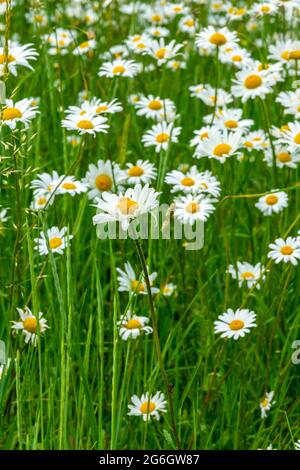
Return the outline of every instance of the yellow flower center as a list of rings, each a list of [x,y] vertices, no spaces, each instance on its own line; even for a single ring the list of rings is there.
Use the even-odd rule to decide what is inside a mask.
[[[286,124],[282,126],[281,125],[280,130],[281,132],[285,132],[290,130],[290,128],[288,124]]]
[[[286,245],[282,247],[281,246],[280,252],[284,255],[291,255],[294,251],[294,250],[291,246],[287,245]]]
[[[261,64],[263,63],[259,64],[258,69],[258,71],[267,70],[268,70],[270,66],[268,65],[270,64]]]
[[[108,106],[105,105],[101,105],[96,109],[96,113],[99,114],[108,110]]]
[[[289,59],[299,60],[300,58],[300,50],[293,50],[295,51],[291,51],[289,55]]]
[[[197,213],[199,210],[200,206],[199,204],[195,202],[192,202],[188,204],[185,209],[186,211],[187,212],[191,214]]]
[[[200,139],[203,140],[209,137],[209,133],[208,132],[204,132],[200,134]]]
[[[37,321],[35,317],[27,317],[23,322],[23,326],[25,330],[31,333],[36,333],[37,329]]]
[[[141,413],[146,414],[152,413],[155,409],[155,403],[151,402],[144,402],[140,405],[140,409]]]
[[[132,39],[134,43],[135,42],[136,42],[140,41],[141,37],[139,34],[138,36],[136,36]]]
[[[300,143],[300,133],[298,133],[294,138],[294,142],[299,145]]]
[[[254,274],[251,272],[246,271],[242,273],[241,276],[244,280],[245,279],[255,278]]]
[[[54,249],[60,247],[62,244],[63,243],[61,238],[59,237],[53,237],[53,238],[49,240],[49,245],[51,249]]]
[[[189,19],[185,20],[184,24],[189,27],[193,27],[194,25],[194,20],[192,19]]]
[[[156,136],[156,142],[159,143],[163,143],[168,141],[169,139],[169,134],[165,133],[161,133]]]
[[[62,187],[67,190],[73,190],[77,188],[76,184],[75,184],[72,182],[66,182],[62,184]]]
[[[161,15],[156,14],[151,16],[153,17],[151,18],[154,23],[156,23],[160,22],[162,18]]]
[[[137,292],[144,292],[145,290],[144,284],[141,281],[137,280],[133,280],[132,282],[131,280],[131,285],[133,290]]]
[[[281,162],[283,163],[288,162],[292,160],[291,154],[288,152],[281,152],[277,154],[277,159]]]
[[[290,56],[290,51],[285,51],[281,53],[281,58],[285,60],[289,60]]]
[[[42,196],[43,197],[38,198],[37,201],[37,205],[42,206],[45,204],[46,204],[47,200],[46,198]]]
[[[103,174],[101,174],[97,176],[95,180],[95,184],[98,190],[103,191],[109,191],[112,187],[113,183],[112,179],[109,175]]]
[[[158,49],[155,54],[155,56],[159,59],[164,59],[165,57],[166,52],[166,48],[165,47],[161,47],[163,48]]]
[[[15,119],[23,117],[22,116],[22,112],[18,109],[14,107],[10,107],[12,108],[5,108],[2,112],[2,120],[11,120]]]
[[[267,398],[264,399],[260,402],[262,403],[260,403],[263,408],[267,407],[269,403]]]
[[[79,46],[80,49],[84,49],[88,47],[89,47],[89,41],[84,41],[86,42],[82,42]]]
[[[244,326],[244,322],[242,320],[236,319],[237,320],[232,320],[229,325],[230,329],[234,331],[237,331],[243,328]]]
[[[259,87],[262,83],[262,80],[260,76],[258,75],[253,74],[251,75],[250,75],[245,79],[244,84],[247,89],[255,89]]]
[[[62,40],[62,39],[58,41],[58,45],[60,46],[64,46],[65,44],[65,40]]]
[[[266,5],[263,5],[261,8],[261,12],[265,13],[269,13],[270,11],[270,7]]]
[[[253,147],[253,143],[249,141],[245,141],[243,145],[248,148],[252,148]]]
[[[115,66],[112,71],[114,75],[115,74],[123,74],[125,72],[125,68],[121,65],[117,66]]]
[[[209,40],[210,42],[218,47],[223,45],[226,44],[227,40],[225,36],[223,34],[216,32],[211,36]]]
[[[43,18],[45,18],[41,15],[37,14],[34,18],[35,18],[36,22],[40,23],[43,22]]]
[[[128,175],[132,177],[138,177],[144,174],[144,171],[141,167],[137,166],[133,166],[129,169],[128,170]]]
[[[15,57],[10,54],[6,55],[7,54],[0,54],[0,64],[9,63],[15,61]]]
[[[278,197],[275,195],[270,195],[265,198],[265,202],[269,205],[275,205],[278,201]]]
[[[234,55],[233,57],[232,55],[232,61],[235,62],[241,62],[242,60],[242,56],[238,55]]]
[[[142,324],[138,320],[134,319],[130,319],[124,326],[126,326],[124,327],[131,330],[134,329],[140,329],[142,328]]]
[[[139,49],[143,49],[147,46],[145,44],[141,42],[142,43],[138,43],[136,47]]]
[[[224,123],[227,128],[234,129],[238,127],[238,122],[234,120],[229,120]]]
[[[148,108],[150,108],[152,110],[160,110],[162,107],[162,103],[158,100],[153,100],[148,103]]]
[[[228,155],[231,150],[231,146],[229,144],[223,143],[218,145],[214,148],[213,154],[216,156],[221,157],[224,155]]]
[[[120,210],[120,212],[124,215],[132,215],[135,213],[139,206],[139,204],[135,201],[127,197],[121,197],[117,206]]]
[[[77,123],[77,127],[81,129],[86,129],[86,130],[90,129],[94,129],[94,126],[92,122],[88,120],[81,120]]]
[[[189,177],[185,177],[181,180],[181,184],[184,186],[190,187],[195,185],[195,180],[193,178]]]

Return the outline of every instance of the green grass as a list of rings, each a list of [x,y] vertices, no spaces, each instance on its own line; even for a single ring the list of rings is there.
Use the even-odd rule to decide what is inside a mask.
[[[163,361],[172,389],[175,422],[181,449],[265,449],[271,442],[276,449],[292,449],[299,438],[299,366],[291,364],[292,342],[299,338],[300,304],[299,267],[269,264],[269,271],[260,291],[241,288],[225,272],[229,264],[240,260],[267,263],[268,244],[287,234],[296,235],[299,225],[299,170],[277,169],[277,182],[272,169],[262,161],[262,152],[253,152],[240,162],[233,157],[223,165],[210,159],[193,160],[189,143],[195,129],[201,128],[203,116],[211,111],[199,100],[190,97],[188,86],[200,83],[215,85],[216,67],[219,75],[219,86],[229,91],[234,71],[228,66],[216,62],[210,57],[200,57],[192,47],[194,41],[181,33],[175,35],[176,23],[172,23],[170,36],[180,42],[188,39],[187,69],[174,73],[164,68],[140,74],[134,79],[112,80],[96,76],[102,60],[97,57],[114,44],[119,44],[130,34],[143,30],[136,17],[121,15],[117,7],[105,10],[93,28],[98,45],[93,58],[67,55],[61,58],[49,55],[42,35],[58,27],[71,28],[72,21],[64,17],[60,22],[51,20],[48,27],[38,31],[24,19],[27,2],[19,1],[12,14],[10,36],[17,33],[21,44],[32,42],[40,53],[32,71],[20,69],[17,77],[9,75],[6,83],[7,97],[14,95],[16,100],[32,96],[40,97],[40,114],[25,132],[20,125],[13,133],[5,126],[1,126],[0,205],[9,208],[9,220],[0,229],[0,339],[6,342],[8,356],[13,359],[9,370],[0,382],[0,449],[171,449],[176,447],[170,412],[166,413],[159,422],[145,424],[140,418],[127,416],[131,395],[160,390],[167,395],[156,353],[153,335],[125,342],[120,339],[116,323],[127,307],[128,296],[117,291],[116,267],[124,268],[124,261],[130,261],[138,274],[143,271],[133,240],[98,240],[92,220],[95,211],[86,195],[57,197],[54,204],[41,214],[28,210],[33,195],[29,184],[38,172],[57,170],[62,175],[73,165],[73,174],[82,179],[89,164],[101,159],[111,159],[123,165],[139,158],[148,159],[160,167],[160,176],[182,163],[197,164],[199,170],[209,169],[221,180],[222,194],[216,210],[205,225],[205,243],[202,251],[186,251],[181,240],[154,240],[141,242],[146,259],[151,249],[150,269],[158,272],[158,285],[171,281],[177,285],[177,294],[169,298],[159,295],[154,298]],[[81,158],[74,164],[79,153],[65,140],[68,134],[60,125],[64,109],[76,103],[78,93],[87,85],[91,95],[108,100],[116,96],[125,110],[111,117],[109,134],[84,138]],[[135,92],[170,98],[176,103],[182,129],[178,144],[172,145],[167,155],[161,154],[161,163],[153,150],[144,148],[140,139],[152,122],[137,116],[127,97]],[[228,308],[236,309],[241,306],[256,311],[258,327],[237,342],[221,340],[213,331],[213,321]],[[42,310],[50,326],[36,348],[25,345],[23,335],[13,336],[10,321],[18,319],[16,308],[27,305],[36,313]],[[64,255],[40,257],[34,249],[34,239],[45,227],[66,226],[74,237]],[[262,193],[277,188],[288,188],[289,207],[279,214],[267,219],[253,206],[258,197],[225,197]],[[278,84],[265,102],[271,124],[279,126],[287,121],[275,99],[280,90],[291,90],[293,78]],[[241,34],[243,45],[256,57],[266,57],[268,49],[251,47],[261,37],[261,28],[249,35],[242,22],[233,25]],[[254,119],[254,129],[266,128],[258,99],[244,105],[244,117]],[[266,420],[261,420],[259,404],[265,392],[275,390],[275,403]],[[269,45],[278,27],[281,31],[285,24],[264,22],[265,45]],[[135,313],[150,316],[148,296],[137,296]],[[67,2],[43,1],[50,20],[55,8],[63,9]],[[207,25],[207,8],[194,5],[194,13],[202,25]],[[170,190],[160,179],[162,201],[172,202]],[[85,40],[86,25],[81,22],[75,26],[80,40]],[[289,35],[296,37],[297,31],[295,26],[288,28]],[[150,59],[139,56],[136,60],[151,63]],[[241,106],[236,98],[233,107]]]

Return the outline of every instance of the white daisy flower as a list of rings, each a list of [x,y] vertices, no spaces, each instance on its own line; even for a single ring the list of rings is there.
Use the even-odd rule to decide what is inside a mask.
[[[279,144],[275,144],[276,165],[280,168],[286,167],[291,168],[297,168],[297,165],[300,161],[300,153],[294,152],[289,151],[288,146]],[[269,166],[273,166],[273,153],[271,149],[267,149],[264,153],[264,161],[266,161]]]
[[[243,113],[242,109],[228,109],[224,108],[226,109],[216,111],[215,116],[214,123],[214,127],[221,130],[226,130],[234,132],[240,131],[245,132],[253,125],[254,121],[251,119],[242,119],[242,115]],[[212,123],[213,114],[204,117],[204,122],[208,124]]]
[[[39,112],[37,107],[31,105],[31,99],[26,98],[21,100],[14,103],[12,99],[7,99],[5,104],[1,111],[0,116],[0,124],[8,125],[12,130],[16,128],[18,122],[23,123],[26,130],[28,128],[31,121]]]
[[[264,215],[269,216],[273,214],[273,213],[277,213],[281,212],[284,208],[288,207],[288,194],[282,191],[272,192],[259,198],[258,202],[255,205]]]
[[[146,96],[140,96],[139,101],[134,104],[134,105],[137,110],[137,115],[145,116],[147,118],[156,119],[160,119],[161,115],[167,114],[176,110],[175,104],[171,100],[167,99],[163,99],[156,97],[152,95]]]
[[[96,41],[93,39],[89,39],[79,44],[79,45],[74,48],[72,53],[75,55],[80,55],[88,54],[92,52],[96,49],[97,45]]]
[[[30,186],[31,189],[34,189],[34,195],[37,196],[42,195],[42,196],[51,194],[56,190],[58,185],[61,178],[61,177],[56,171],[52,171],[52,173],[46,173],[37,174],[37,179],[32,180]],[[52,201],[54,201],[54,197],[50,199],[52,199]]]
[[[254,312],[247,309],[238,309],[234,312],[230,307],[226,312],[218,317],[219,320],[214,322],[215,328],[214,330],[215,334],[220,333],[222,338],[232,338],[235,340],[245,336],[245,334],[250,332],[250,328],[256,327],[256,315]]]
[[[205,172],[200,173],[199,183],[199,188],[201,193],[213,196],[213,198],[218,198],[220,195],[221,191],[221,187],[220,183],[216,177],[208,170],[204,171]]]
[[[150,45],[151,41],[151,39],[147,34],[143,34],[139,35],[140,34],[136,35],[130,36],[129,37],[125,42],[129,49],[134,52],[138,54],[140,54],[144,52],[146,48]]]
[[[123,108],[120,102],[118,102],[116,98],[109,102],[103,101],[99,99],[95,98],[91,100],[91,104],[93,112],[97,115],[100,114],[112,114],[123,111]]]
[[[167,150],[171,142],[175,143],[178,142],[178,137],[181,131],[181,127],[174,127],[173,122],[169,123],[165,121],[162,121],[157,124],[153,125],[151,129],[144,134],[142,138],[142,143],[143,141],[145,147],[155,146],[155,151],[159,152],[162,150]]]
[[[44,232],[41,232],[39,238],[35,238],[34,240],[36,244],[34,248],[38,251],[40,255],[47,255],[50,249],[53,253],[63,254],[65,248],[68,246],[69,242],[73,237],[73,235],[66,236],[67,230],[67,226],[60,229],[55,226],[47,230],[47,237]],[[49,249],[48,247],[48,241],[49,243]]]
[[[183,196],[179,197],[174,200],[175,206],[174,213],[174,217],[184,224],[188,224],[193,225],[197,221],[206,221],[211,214],[216,209],[212,203],[213,201],[201,194],[197,195],[188,194],[187,196]]]
[[[209,27],[203,29],[200,33],[196,34],[196,39],[195,43],[198,48],[202,48],[210,52],[214,51],[216,48],[225,46],[228,47],[232,47],[236,46],[238,42],[237,33],[230,31],[227,27],[216,29],[212,26],[207,26]]]
[[[98,160],[96,165],[91,163],[88,167],[88,171],[82,181],[84,185],[88,187],[88,195],[89,199],[95,199],[95,197],[100,196],[104,192],[116,191],[117,189],[115,185],[119,188],[121,183],[126,179],[118,164],[109,162],[111,161]]]
[[[135,339],[143,332],[147,335],[152,333],[153,331],[152,327],[151,327],[146,324],[150,322],[148,317],[133,315],[129,309],[126,314],[121,319],[117,324],[119,328],[119,333],[122,339],[126,341],[130,338]]]
[[[252,14],[259,16],[273,15],[276,14],[278,8],[275,2],[274,1],[272,2],[271,1],[267,2],[255,3],[252,7]]]
[[[169,17],[173,18],[178,15],[182,15],[187,14],[189,10],[187,6],[184,5],[184,3],[168,3],[170,4],[166,4],[165,9],[166,15]]]
[[[117,77],[127,77],[131,78],[135,76],[139,73],[139,68],[137,63],[132,60],[117,59],[110,62],[106,62],[101,65],[98,75],[110,78]]]
[[[155,38],[167,37],[170,33],[170,32],[167,28],[160,26],[151,26],[145,30],[145,34],[146,34]]]
[[[264,150],[268,149],[270,145],[266,135],[264,131],[260,130],[256,130],[258,131],[249,132],[244,138],[242,135],[242,139],[241,146],[250,151],[254,150],[252,149],[259,150]]]
[[[21,331],[25,336],[25,344],[31,342],[33,346],[37,346],[39,335],[42,335],[49,327],[45,318],[43,318],[43,313],[39,312],[37,316],[33,314],[29,308],[25,307],[25,309],[17,308],[21,321],[13,321],[12,330],[17,332]]]
[[[212,158],[217,160],[221,163],[224,163],[226,159],[233,155],[239,156],[241,154],[238,150],[241,146],[241,135],[242,135],[240,131],[234,132],[230,132],[228,133],[226,129],[224,132],[218,131],[213,133],[205,140],[198,144],[196,148],[194,156],[197,158],[207,157]]]
[[[265,394],[265,396],[260,402],[259,407],[260,405],[261,414],[261,418],[263,419],[267,417],[267,413],[276,402],[273,400],[274,392],[275,391],[270,391]]]
[[[218,88],[216,96],[215,89],[209,85],[203,85],[199,84],[199,85],[189,87],[192,97],[196,97],[202,100],[207,106],[219,108],[219,107],[223,107],[231,103],[233,100],[233,96],[221,88]]]
[[[211,132],[215,132],[213,131],[215,130],[210,127],[206,126],[192,132],[195,136],[190,142],[190,146],[192,147],[196,146],[204,140],[206,140],[209,136]]]
[[[131,163],[127,163],[126,175],[127,179],[127,184],[149,183],[157,177],[157,171],[154,165],[147,160],[143,160],[139,159],[135,164]]]
[[[288,124],[288,129],[286,129],[279,140],[279,144],[280,143],[286,144],[291,152],[300,151],[300,122],[291,122],[289,123]]]
[[[158,204],[158,197],[160,193],[157,192],[147,184],[142,187],[139,183],[132,188],[128,188],[125,193],[113,194],[106,192],[102,193],[102,198],[97,198],[95,206],[97,209],[97,213],[93,218],[94,225],[103,224],[110,222],[119,222],[123,230],[127,230],[132,220],[143,215],[151,212]]]
[[[172,283],[168,283],[161,286],[161,292],[165,297],[169,297],[172,296],[177,289],[177,286],[174,284]]]
[[[265,281],[265,275],[263,274],[265,271],[265,267],[260,263],[253,265],[247,262],[241,262],[237,261],[236,265],[229,265],[227,272],[231,275],[233,279],[238,279],[239,287],[241,287],[245,282],[250,290],[254,285],[258,289],[260,289],[260,282]]]
[[[179,44],[174,40],[167,44],[164,38],[160,38],[159,40],[152,40],[149,46],[147,46],[144,53],[152,57],[157,60],[158,67],[159,66],[165,63],[169,60],[174,59],[178,55],[180,50],[183,46],[183,44]]]
[[[173,170],[167,173],[165,179],[165,183],[172,185],[171,193],[182,191],[185,193],[200,193],[200,185],[202,181],[203,174],[199,172],[195,165],[190,167],[186,173],[177,170]]]
[[[107,123],[107,118],[100,116],[96,116],[92,113],[85,113],[83,114],[80,113],[76,114],[67,114],[65,119],[62,120],[62,127],[72,131],[77,130],[80,135],[85,134],[90,134],[95,137],[97,132],[102,132],[106,133],[109,126],[105,123]]]
[[[55,198],[53,195],[51,198],[51,193],[44,193],[40,192],[36,194],[35,193],[33,201],[31,203],[30,208],[33,210],[43,210],[46,206],[54,204],[53,203]]]
[[[29,60],[36,60],[38,56],[37,50],[30,46],[33,44],[20,45],[10,42],[9,41],[8,48],[8,53],[6,56],[6,50],[5,52],[4,47],[0,47],[0,76],[4,75],[6,68],[6,63],[9,71],[12,75],[17,76],[17,67],[19,66],[27,68],[33,70],[32,66],[30,65]]]
[[[237,68],[240,69],[248,66],[250,61],[251,57],[250,53],[245,49],[241,48],[232,48],[230,47],[228,48],[221,49],[220,54],[220,61],[223,63],[231,64]]]
[[[232,95],[236,97],[241,97],[242,102],[245,103],[249,99],[253,99],[257,97],[264,99],[266,95],[272,91],[272,87],[274,84],[274,80],[271,74],[266,70],[258,71],[248,67],[236,73],[236,77],[233,81],[233,85],[231,91]]]
[[[280,92],[276,99],[276,102],[280,103],[285,109],[284,114],[293,115],[297,118],[299,119],[300,117],[300,89],[296,89],[298,90],[285,92]]]
[[[270,44],[269,49],[269,54],[268,58],[271,60],[287,64],[289,67],[290,53],[291,51],[295,49],[295,42],[289,39],[285,40],[279,40],[274,43],[276,44]]]
[[[66,176],[66,178],[63,174],[61,177],[61,182],[58,187],[58,190],[60,194],[64,194],[68,193],[72,196],[74,196],[81,193],[86,192],[88,188],[84,184],[79,181],[76,181],[74,176]]]
[[[268,252],[268,257],[274,260],[276,264],[280,263],[282,261],[285,263],[291,263],[296,266],[300,257],[300,246],[296,238],[288,237],[286,240],[279,238],[275,240],[276,241],[268,246],[272,249]]]
[[[128,261],[125,265],[125,272],[119,268],[116,269],[119,274],[118,279],[119,285],[118,290],[121,292],[128,292],[132,294],[138,294],[147,295],[147,289],[145,281],[144,276],[137,277],[130,263]],[[159,292],[159,288],[153,287],[153,283],[157,276],[156,272],[148,273],[151,289],[151,293],[155,294]]]
[[[69,51],[69,46],[73,43],[76,38],[76,33],[74,30],[70,31],[63,28],[57,28],[56,30],[44,36],[44,39],[50,47],[48,51],[50,55],[66,55]]]
[[[188,64],[184,61],[179,61],[175,59],[176,60],[171,60],[167,62],[166,67],[175,72],[181,69],[186,69],[187,65]]]
[[[178,29],[183,32],[193,35],[196,31],[198,27],[198,23],[194,17],[188,15],[180,19],[179,23],[178,24]]]
[[[131,396],[131,400],[134,405],[128,404],[129,411],[128,415],[133,416],[142,416],[144,421],[148,421],[152,417],[159,421],[160,417],[160,413],[166,413],[166,401],[163,393],[159,391],[153,396],[148,393],[142,394],[141,398],[135,395]]]

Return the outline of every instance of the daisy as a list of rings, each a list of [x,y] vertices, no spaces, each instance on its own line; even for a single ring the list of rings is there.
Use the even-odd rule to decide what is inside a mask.
[[[152,95],[147,96],[141,96],[138,102],[135,103],[135,107],[138,111],[137,110],[137,114],[143,116],[143,115],[147,118],[155,119],[159,119],[161,114],[166,114],[175,110],[175,105],[172,100],[167,99],[163,99],[156,97]]]
[[[39,312],[37,316],[33,314],[29,308],[25,307],[25,309],[17,308],[21,321],[13,321],[12,330],[17,331],[15,332],[21,331],[25,336],[25,344],[31,342],[33,346],[36,346],[38,341],[39,335],[42,335],[49,327],[45,318],[43,318],[43,313]]]
[[[274,84],[274,80],[267,70],[257,71],[247,67],[241,71],[237,72],[236,77],[233,81],[234,85],[232,86],[231,91],[232,95],[237,97],[241,97],[242,102],[245,103],[249,99],[253,99],[257,97],[264,99],[266,95],[272,91],[272,87]]]
[[[52,171],[52,173],[46,173],[39,174],[37,175],[37,179],[32,180],[32,181],[29,188],[34,189],[34,195],[36,196],[43,195],[50,195],[55,191],[56,191],[58,185],[61,178],[57,172],[56,171]],[[52,198],[52,201],[54,201],[54,198]]]
[[[254,15],[261,16],[272,15],[276,14],[278,6],[274,2],[268,1],[270,2],[255,3],[252,7],[252,12]]]
[[[286,63],[286,65],[289,61],[290,57],[290,53],[294,48],[294,44],[295,44],[292,40],[288,39],[289,40],[279,40],[274,43],[276,44],[270,44],[269,49],[269,54],[268,58],[277,62]]]
[[[121,292],[128,292],[132,294],[138,294],[147,295],[147,289],[145,281],[144,276],[137,277],[130,263],[128,261],[125,265],[125,272],[119,268],[116,269],[119,274],[118,279],[119,285],[118,290]],[[159,288],[153,287],[153,283],[157,276],[156,272],[148,273],[151,289],[151,293],[155,294],[159,292]]]
[[[259,198],[258,202],[255,205],[264,215],[269,216],[273,213],[278,213],[288,206],[288,194],[282,191],[283,192],[272,192]]]
[[[148,421],[152,417],[159,421],[160,417],[160,413],[166,413],[166,401],[163,393],[159,391],[154,395],[150,395],[148,392],[142,395],[140,399],[137,395],[132,395],[131,400],[134,405],[128,404],[129,411],[128,415],[133,416],[142,416],[144,421]]]
[[[158,204],[158,197],[160,193],[157,192],[147,184],[143,188],[139,183],[132,188],[128,188],[125,193],[113,194],[106,192],[102,193],[102,198],[97,198],[95,206],[97,209],[97,213],[93,218],[94,225],[101,224],[105,224],[109,222],[119,222],[123,230],[127,230],[132,220],[143,215],[151,212]]]
[[[258,289],[260,289],[260,281],[265,281],[265,275],[263,274],[265,270],[264,266],[260,263],[253,265],[247,262],[241,262],[237,261],[236,265],[229,265],[227,272],[232,275],[232,279],[238,279],[239,287],[241,287],[245,282],[250,290],[254,285]]]
[[[174,217],[184,224],[188,224],[193,225],[197,221],[206,221],[212,212],[214,212],[215,208],[212,203],[212,200],[208,198],[201,194],[196,196],[189,194],[186,196],[182,196],[175,199]]]
[[[292,122],[288,123],[288,129],[284,132],[282,136],[279,140],[279,144],[280,143],[286,144],[291,152],[300,151],[300,122]]]
[[[280,103],[285,109],[284,114],[294,115],[295,117],[296,118],[300,119],[300,89],[298,89],[294,91],[284,92],[279,93],[278,97],[276,98],[276,102]]]
[[[172,185],[171,193],[182,191],[185,193],[195,193],[200,192],[200,185],[201,181],[200,181],[202,174],[198,170],[195,165],[190,167],[186,173],[177,170],[173,170],[167,173],[165,179],[165,183]]]
[[[69,242],[73,237],[73,235],[66,236],[67,230],[67,226],[60,229],[55,226],[49,229],[48,229],[46,235],[45,232],[41,232],[39,238],[35,238],[34,240],[36,244],[35,248],[39,253],[41,255],[46,255],[49,253],[49,249],[54,253],[63,254],[65,248],[68,246]]]
[[[189,88],[192,92],[191,96],[195,96],[200,99],[208,106],[216,108],[225,106],[229,104],[233,101],[232,95],[227,92],[221,88],[218,88],[217,95],[215,94],[215,90],[209,85],[205,85],[205,87],[201,92],[198,86]]]
[[[138,35],[130,36],[126,41],[126,43],[129,49],[138,54],[142,54],[149,46],[151,41],[150,37],[145,34],[141,34],[143,35]]]
[[[17,76],[17,67],[19,66],[27,68],[33,70],[32,66],[30,65],[29,60],[36,60],[38,55],[37,51],[32,47],[31,48],[32,44],[27,44],[23,46],[9,42],[8,47],[8,53],[6,56],[6,50],[5,52],[4,47],[0,47],[0,76],[4,75],[6,68],[6,63],[9,71],[12,75]]]
[[[245,49],[241,48],[229,48],[227,49],[222,49],[220,52],[220,60],[221,62],[231,64],[237,68],[243,68],[249,65],[249,60],[250,62],[251,57],[250,53]]]
[[[224,163],[226,159],[233,155],[239,156],[241,154],[238,151],[241,145],[241,131],[228,133],[226,129],[224,132],[218,131],[214,133],[207,139],[197,145],[194,157],[198,158],[207,157],[212,158],[217,160],[221,163]]]
[[[186,16],[182,18],[181,18],[178,24],[178,29],[183,32],[193,35],[196,31],[198,27],[198,24],[196,20],[191,16]]]
[[[104,192],[116,191],[120,184],[124,181],[125,177],[120,169],[119,165],[115,163],[111,163],[110,161],[98,160],[96,165],[91,163],[88,167],[88,171],[82,181],[84,185],[88,187],[88,195],[89,199],[93,199],[98,196],[100,196]]]
[[[35,197],[31,203],[30,208],[33,210],[41,210],[45,208],[46,206],[54,204],[53,203],[55,198],[53,195],[52,198],[50,193],[41,193],[41,192],[33,196]]]
[[[94,50],[96,49],[97,45],[96,41],[93,39],[89,39],[91,40],[87,40],[81,43],[76,47],[74,48],[72,53],[75,55],[81,55],[93,53]]]
[[[176,60],[171,60],[167,62],[166,67],[175,72],[181,69],[186,69],[187,65],[185,61],[179,61],[175,59]]]
[[[62,127],[72,131],[77,130],[80,135],[86,134],[90,134],[95,137],[97,132],[102,132],[106,133],[109,126],[105,123],[107,123],[107,118],[100,116],[96,116],[92,113],[86,113],[82,116],[79,112],[78,114],[67,114],[65,119],[62,120]]]
[[[122,317],[120,321],[119,320],[117,324],[119,328],[119,333],[122,339],[126,341],[129,338],[136,339],[143,331],[147,335],[152,333],[153,331],[152,327],[146,325],[150,322],[148,317],[134,315],[129,311],[127,311],[126,315]]]
[[[207,26],[209,27],[203,29],[200,33],[196,34],[196,40],[195,42],[197,47],[201,49],[202,48],[210,52],[215,50],[215,49],[226,45],[226,47],[232,47],[236,46],[238,42],[237,33],[229,31],[227,27],[216,29],[212,26]]]
[[[275,144],[276,166],[280,168],[287,167],[297,169],[297,165],[300,161],[300,153],[294,152],[289,151],[289,148],[285,145]],[[273,165],[273,152],[268,148],[264,153],[264,161],[266,161],[269,167]]]
[[[161,287],[161,292],[163,296],[169,297],[173,295],[177,288],[178,287],[174,284],[172,283],[168,283],[162,286]]]
[[[74,176],[66,176],[66,178],[63,174],[61,178],[61,183],[59,183],[58,190],[60,194],[64,194],[68,193],[72,196],[74,196],[81,193],[86,192],[88,188],[84,184],[79,181],[76,181]]]
[[[200,192],[204,194],[208,194],[209,195],[214,197],[212,198],[218,198],[220,195],[221,190],[220,183],[216,177],[208,170],[205,171],[200,173],[199,178],[199,182],[198,184]]]
[[[182,3],[170,3],[165,5],[165,11],[167,15],[168,16],[172,18],[178,15],[188,14],[188,7],[186,6]]]
[[[268,252],[268,257],[274,260],[276,264],[282,261],[285,263],[291,263],[296,266],[300,257],[300,246],[296,239],[292,237],[288,237],[286,240],[279,238],[275,240],[276,241],[268,246],[272,249]]]
[[[57,28],[55,31],[48,35],[44,35],[44,39],[50,47],[49,52],[50,55],[65,55],[69,52],[68,48],[74,41],[76,37],[76,32],[67,30],[63,28]]]
[[[253,125],[254,121],[250,119],[242,119],[243,110],[239,109],[226,109],[220,110],[215,112],[214,126],[221,130],[226,130],[234,132],[238,131],[245,132]],[[204,117],[204,122],[208,124],[213,121],[212,120],[213,115],[209,115]]]
[[[149,55],[157,60],[158,67],[159,66],[165,63],[169,60],[174,59],[178,55],[180,50],[183,46],[183,44],[177,44],[175,40],[172,40],[170,43],[166,44],[164,38],[160,38],[159,40],[152,40],[149,46],[145,50],[145,54]]]
[[[151,129],[144,134],[142,138],[142,143],[143,141],[145,147],[151,146],[155,146],[155,151],[159,152],[162,150],[167,150],[171,142],[175,143],[178,142],[178,136],[181,131],[181,127],[174,127],[173,123],[169,123],[162,121],[157,124],[153,125]]]
[[[230,4],[227,8],[226,13],[228,18],[233,21],[234,20],[240,20],[246,16],[249,12],[248,12],[246,7],[235,7],[231,5]]]
[[[139,70],[138,64],[132,60],[117,59],[110,62],[104,62],[100,68],[98,75],[103,76],[110,78],[117,77],[128,77],[132,78],[138,74]]]
[[[259,150],[265,150],[269,148],[269,142],[264,131],[260,130],[256,130],[258,131],[249,132],[246,137],[242,137],[242,139],[241,146],[250,151],[254,150],[252,149]]]
[[[254,312],[247,309],[238,309],[234,312],[230,307],[225,313],[219,316],[219,320],[214,322],[215,327],[214,334],[221,333],[221,338],[232,338],[235,340],[245,336],[245,333],[249,333],[251,328],[256,327],[256,315]]]
[[[127,184],[149,183],[157,177],[157,171],[154,165],[147,160],[143,160],[139,159],[135,164],[131,163],[127,164],[126,174],[127,180]]]
[[[259,407],[260,405],[261,414],[261,418],[263,419],[267,417],[267,410],[268,412],[275,403],[277,403],[273,400],[274,392],[275,391],[271,391],[266,393],[264,398],[260,402]]]
[[[193,132],[195,136],[190,142],[190,146],[195,147],[193,146],[198,146],[198,144],[207,139],[212,131],[211,127],[207,126],[205,127],[203,127],[198,130],[193,131]]]
[[[123,108],[120,102],[119,103],[116,98],[109,102],[103,101],[96,99],[96,98],[91,101],[92,110],[96,115],[101,114],[112,114],[123,111]]]
[[[3,108],[0,114],[0,123],[7,125],[10,129],[14,130],[19,122],[23,123],[26,130],[29,126],[30,122],[39,112],[37,107],[31,105],[31,99],[25,98],[25,99],[18,101],[14,103],[11,99],[7,99]]]

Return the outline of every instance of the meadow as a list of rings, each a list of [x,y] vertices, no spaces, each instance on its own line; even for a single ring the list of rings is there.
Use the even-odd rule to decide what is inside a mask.
[[[197,0],[167,1],[93,0],[46,1],[0,0],[0,337],[7,351],[0,365],[0,450],[118,449],[293,450],[300,449],[299,411],[300,349],[300,79],[300,0],[281,0],[225,2]],[[127,233],[131,224],[154,212],[162,203],[169,206],[163,226],[177,222],[184,228],[204,227],[204,243],[201,249],[190,249],[186,237],[163,239],[161,226],[159,239],[101,238],[98,232],[109,224]]]

